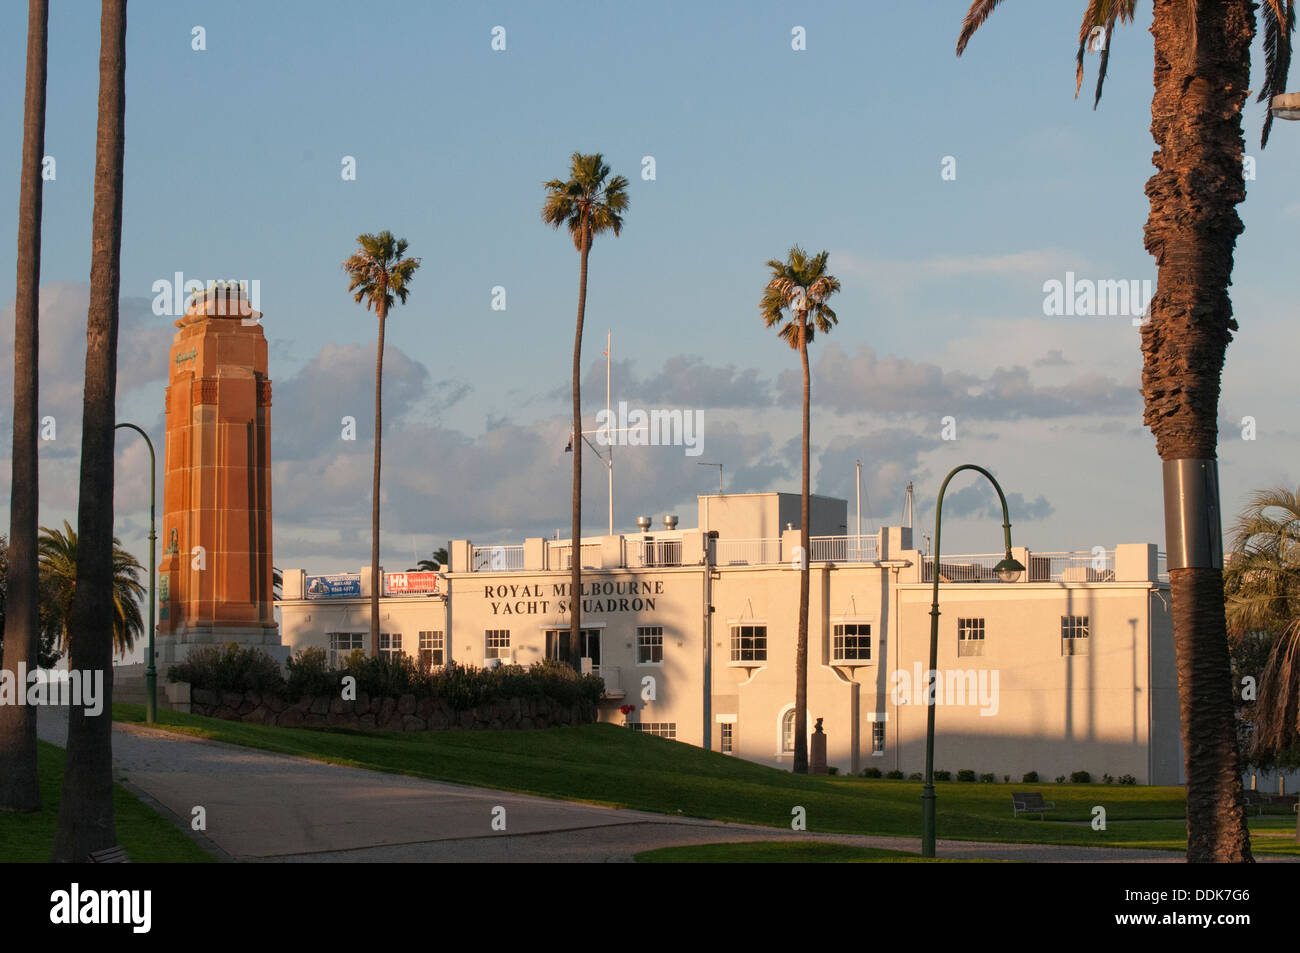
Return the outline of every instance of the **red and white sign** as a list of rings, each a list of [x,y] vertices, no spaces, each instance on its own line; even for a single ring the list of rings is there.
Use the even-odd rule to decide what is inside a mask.
[[[407,572],[405,573],[385,573],[385,585],[387,594],[391,595],[404,594],[432,594],[438,592],[438,572]]]

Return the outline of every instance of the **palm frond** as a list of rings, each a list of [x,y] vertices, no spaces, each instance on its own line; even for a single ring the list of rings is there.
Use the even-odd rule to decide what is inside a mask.
[[[963,53],[970,39],[1001,2],[1001,0],[974,0],[965,17],[956,48],[956,54],[959,58]]]
[[[1261,9],[1263,24],[1263,42],[1265,57],[1265,76],[1263,85],[1257,99],[1258,102],[1268,102],[1261,138],[1261,149],[1266,147],[1273,120],[1271,105],[1272,97],[1285,93],[1292,50],[1292,36],[1295,26],[1295,13],[1293,0],[1264,0]]]

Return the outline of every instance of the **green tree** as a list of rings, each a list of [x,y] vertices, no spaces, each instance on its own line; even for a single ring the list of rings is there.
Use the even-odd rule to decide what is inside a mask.
[[[42,614],[43,626],[56,637],[61,646],[67,650],[74,636],[70,624],[72,608],[77,582],[78,560],[78,535],[65,520],[62,531],[42,526],[39,544],[41,585],[44,607]],[[135,637],[144,634],[145,626],[139,608],[146,598],[146,589],[139,580],[144,568],[133,555],[121,547],[119,539],[114,538],[112,571],[113,629],[114,650],[121,656],[133,650]]]
[[[777,327],[781,338],[799,354],[802,370],[802,466],[800,548],[798,563],[800,572],[799,607],[796,649],[796,685],[793,769],[795,773],[808,773],[807,731],[807,670],[810,573],[810,416],[811,380],[807,348],[817,333],[828,334],[838,318],[826,301],[840,289],[840,281],[826,272],[828,253],[824,251],[811,258],[797,245],[791,248],[786,262],[774,259],[767,261],[771,274],[760,303],[760,312],[768,328]]]
[[[104,673],[103,711],[92,717],[80,706],[70,708],[65,773],[53,854],[55,862],[86,862],[90,852],[115,846],[112,767],[113,531],[115,412],[122,216],[125,97],[126,0],[102,0],[98,112],[92,222],[92,256],[85,365],[78,512],[79,551],[75,591],[70,612],[70,669]]]
[[[39,659],[39,603],[36,543],[38,515],[38,310],[43,189],[42,166],[44,143],[48,32],[48,0],[29,0],[22,159],[20,183],[14,350],[14,390],[10,517],[8,558],[13,566],[6,574],[6,606],[0,636],[4,644],[2,668],[12,672]],[[36,710],[26,705],[0,706],[0,809],[31,812],[41,808],[37,766]]]
[[[546,195],[541,213],[544,222],[554,228],[567,227],[580,257],[579,292],[572,369],[572,507],[570,621],[569,649],[571,662],[576,671],[580,666],[581,552],[581,498],[582,424],[580,398],[581,349],[586,304],[589,254],[595,236],[608,231],[617,237],[621,232],[624,214],[628,206],[628,180],[620,175],[610,177],[610,171],[601,154],[586,155],[575,152],[571,157],[570,177],[567,181],[556,179],[545,182]]]
[[[1256,28],[1254,0],[1153,0],[1154,80],[1151,130],[1157,149],[1152,161],[1157,170],[1145,187],[1151,206],[1145,230],[1145,247],[1158,263],[1157,287],[1142,334],[1145,421],[1155,437],[1170,494],[1185,478],[1205,481],[1213,489],[1201,507],[1193,494],[1168,498],[1193,555],[1182,565],[1180,539],[1170,538],[1172,610],[1187,783],[1188,862],[1251,862],[1250,842],[1243,808],[1224,606],[1222,554],[1217,551],[1217,423],[1221,373],[1231,332],[1237,329],[1228,292],[1236,237],[1244,228],[1235,207],[1244,199],[1242,112],[1250,85],[1250,49]],[[1266,62],[1260,102],[1285,91],[1295,18],[1292,0],[1264,0],[1260,8]],[[1115,24],[1134,21],[1137,0],[1089,0],[1080,29],[1076,76],[1076,97],[1087,50],[1102,49],[1096,97],[1100,98]],[[969,8],[957,44],[957,56],[1001,0],[976,0]],[[1265,118],[1260,148],[1267,143],[1272,114]]]
[[[422,259],[404,257],[407,247],[406,239],[395,239],[391,232],[385,230],[377,234],[362,234],[357,237],[359,249],[341,264],[350,279],[348,290],[358,303],[365,302],[367,310],[374,310],[378,319],[375,395],[374,446],[372,484],[371,611],[370,630],[371,654],[376,657],[379,651],[380,539],[380,490],[382,422],[382,378],[386,319],[395,298],[405,305],[413,277]]]
[[[437,571],[443,566],[447,565],[449,560],[447,548],[443,547],[432,552],[432,559],[421,559],[416,566],[408,569],[409,572]]]

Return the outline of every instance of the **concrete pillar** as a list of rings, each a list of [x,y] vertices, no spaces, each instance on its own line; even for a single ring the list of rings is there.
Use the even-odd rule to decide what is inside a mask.
[[[1157,581],[1157,545],[1150,543],[1139,543],[1137,544],[1118,544],[1115,550],[1115,581]]]

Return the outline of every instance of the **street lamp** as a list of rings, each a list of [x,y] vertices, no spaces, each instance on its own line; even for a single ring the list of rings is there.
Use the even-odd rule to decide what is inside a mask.
[[[958,473],[964,470],[974,470],[985,476],[992,484],[1002,505],[1005,557],[993,567],[999,579],[1006,584],[1016,582],[1026,568],[1012,557],[1009,514],[1005,495],[994,477],[987,470],[972,464],[964,464],[953,469],[943,481],[937,498],[932,564],[933,590],[931,614],[930,651],[926,700],[928,708],[927,719],[926,768],[922,799],[922,858],[935,858],[935,794],[933,772],[935,727],[936,692],[939,604],[939,583],[941,562],[940,533],[943,496],[949,482]]]
[[[118,423],[114,429],[128,428],[137,431],[145,440],[149,449],[151,460],[149,559],[149,607],[148,648],[146,672],[146,724],[153,724],[156,717],[155,618],[155,556],[156,540],[155,517],[156,463],[153,444],[147,433],[137,425],[130,423]]]
[[[1277,94],[1271,99],[1270,107],[1273,115],[1279,118],[1289,120],[1300,120],[1300,93]]]

